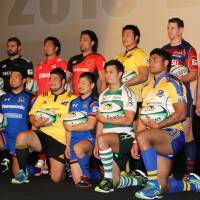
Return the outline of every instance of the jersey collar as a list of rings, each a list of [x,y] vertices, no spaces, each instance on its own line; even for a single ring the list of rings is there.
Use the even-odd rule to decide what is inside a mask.
[[[46,59],[44,62],[44,63],[52,65],[50,64],[52,64],[56,62],[58,58],[56,55],[55,57],[54,57],[50,59]]]
[[[136,49],[138,49],[137,45],[136,47],[131,48],[133,49],[127,50],[125,51],[124,56],[130,52]]]
[[[90,98],[91,98],[91,95],[87,96],[89,97],[84,98],[83,99],[80,95],[79,98],[81,101],[85,101]]]
[[[154,79],[154,83],[153,87],[155,88],[157,84],[158,84],[160,80],[166,77],[169,77],[169,74],[170,76],[169,72],[167,72],[161,75],[156,79]]]

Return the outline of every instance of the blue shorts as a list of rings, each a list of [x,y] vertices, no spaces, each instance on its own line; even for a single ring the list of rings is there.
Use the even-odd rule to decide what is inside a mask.
[[[168,159],[173,159],[174,156],[182,151],[184,147],[185,143],[185,141],[184,132],[181,130],[174,129],[170,128],[165,128],[167,129],[163,129],[170,135],[170,138],[171,136],[170,141],[173,151],[173,154],[169,154],[167,155],[159,154],[158,152],[158,155],[165,157]]]
[[[83,140],[88,140],[92,145],[93,148],[95,145],[95,136],[93,135],[90,136],[86,135],[88,136],[77,137],[73,137],[72,135],[70,146],[70,150],[71,148],[70,153],[70,161],[76,161],[77,159],[76,155],[74,151],[74,145],[78,143]]]

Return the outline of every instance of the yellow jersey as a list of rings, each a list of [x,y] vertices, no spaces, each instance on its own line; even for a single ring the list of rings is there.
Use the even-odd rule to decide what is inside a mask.
[[[122,78],[122,82],[125,82],[129,80],[135,76],[138,75],[138,67],[148,67],[148,55],[141,49],[136,47],[136,48],[133,49],[126,52],[123,52],[116,57],[115,59],[121,62],[124,66],[125,70],[124,74]],[[130,86],[131,89],[135,92],[137,99],[138,102],[141,102],[142,98],[141,97],[141,93],[143,86],[143,84],[137,84],[139,85]]]
[[[185,102],[187,101],[186,94],[186,89],[184,85],[174,76],[169,74],[170,73],[166,73],[164,74],[163,74],[155,80],[152,80],[148,85],[143,88],[142,92],[142,96],[143,100],[142,103],[142,109],[149,106],[153,105],[160,106],[165,109],[168,113],[168,116],[175,112],[173,105],[174,104],[180,102]],[[180,122],[176,124],[165,128],[171,128],[180,130],[184,130]]]
[[[59,142],[63,144],[66,144],[65,130],[62,124],[63,124],[63,120],[64,116],[68,113],[69,109],[69,105],[72,100],[76,98],[76,96],[69,92],[65,91],[61,94],[59,95],[55,95],[51,93],[51,91],[44,93],[43,94],[38,96],[29,113],[29,115],[35,115],[36,113],[39,109],[43,109],[45,110],[47,109],[53,111],[56,115],[56,120],[52,125],[44,127],[40,127],[40,130],[46,134],[50,136]]]

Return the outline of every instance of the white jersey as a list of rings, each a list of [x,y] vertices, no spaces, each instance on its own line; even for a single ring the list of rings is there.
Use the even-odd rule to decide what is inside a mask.
[[[122,84],[120,88],[118,90],[111,92],[108,87],[103,93],[102,92],[99,98],[99,111],[107,118],[114,118],[120,116],[124,116],[125,110],[129,110],[135,112],[136,112],[137,106],[137,99],[133,91],[129,88]],[[103,133],[128,133],[133,136],[134,136],[133,130],[133,126],[126,125],[122,126],[111,124],[107,124],[106,122],[103,126]]]

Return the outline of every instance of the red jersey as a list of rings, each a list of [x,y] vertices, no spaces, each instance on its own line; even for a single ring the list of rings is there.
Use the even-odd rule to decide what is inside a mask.
[[[54,69],[58,67],[62,69],[66,72],[67,68],[67,64],[66,61],[56,56],[57,57],[51,58],[53,59],[48,59],[44,60],[44,61],[36,66],[34,74],[34,78],[37,82],[38,86],[38,91],[37,95],[39,95],[45,92],[47,92],[49,91],[49,87],[48,82],[49,82],[50,72]]]
[[[78,87],[78,82],[80,77],[83,72],[89,72],[94,73],[96,81],[98,80],[98,71],[104,70],[104,66],[105,58],[101,55],[96,53],[92,53],[84,57],[82,54],[75,56],[71,58],[70,59],[68,63],[68,68],[67,70],[72,73],[72,85],[73,91],[75,95],[79,96]],[[95,89],[95,93],[98,94],[97,87]]]

